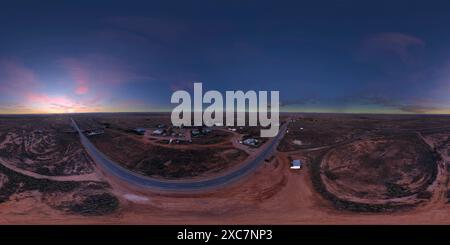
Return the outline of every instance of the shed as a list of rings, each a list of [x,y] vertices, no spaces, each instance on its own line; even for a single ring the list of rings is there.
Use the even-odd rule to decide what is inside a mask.
[[[300,169],[302,168],[302,164],[300,160],[298,159],[294,160],[291,162],[290,170],[291,169]]]

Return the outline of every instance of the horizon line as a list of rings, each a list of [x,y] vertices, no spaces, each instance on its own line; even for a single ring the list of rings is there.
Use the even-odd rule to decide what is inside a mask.
[[[295,111],[281,111],[278,113],[289,114],[287,113],[316,114],[338,114],[361,115],[408,115],[427,116],[425,115],[434,116],[450,116],[450,113],[416,113],[402,112],[398,113],[390,112],[327,112]],[[63,113],[65,112],[59,113],[0,113],[0,116],[31,116],[36,115],[34,116],[41,115],[66,115],[89,114],[117,114],[150,113],[171,113],[171,111],[120,111],[112,112],[104,111],[102,112],[71,112]],[[253,112],[256,113],[258,112]]]

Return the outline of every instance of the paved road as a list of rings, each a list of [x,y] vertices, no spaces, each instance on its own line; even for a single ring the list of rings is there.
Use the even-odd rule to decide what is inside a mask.
[[[96,148],[90,141],[81,131],[75,121],[71,118],[73,127],[78,131],[82,143],[86,150],[96,163],[101,165],[101,167],[112,174],[129,183],[143,187],[158,189],[169,191],[191,191],[212,188],[222,186],[238,179],[254,171],[263,163],[265,159],[271,156],[274,152],[278,144],[283,137],[286,131],[287,123],[283,124],[280,129],[279,134],[265,145],[260,154],[240,168],[221,176],[209,179],[193,181],[177,181],[161,180],[137,174],[123,167],[111,160]]]

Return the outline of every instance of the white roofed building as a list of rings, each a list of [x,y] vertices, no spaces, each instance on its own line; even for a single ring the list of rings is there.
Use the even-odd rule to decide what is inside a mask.
[[[296,159],[297,160],[293,160],[291,163],[290,169],[301,169],[302,167],[302,162],[300,160]]]

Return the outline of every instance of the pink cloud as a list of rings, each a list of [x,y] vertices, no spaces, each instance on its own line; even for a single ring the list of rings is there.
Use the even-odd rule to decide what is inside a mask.
[[[31,89],[36,88],[40,85],[37,80],[37,75],[30,69],[24,66],[24,65],[20,60],[13,58],[0,58],[0,75],[1,79],[0,84],[0,91],[7,93],[15,93],[19,91],[25,91]]]
[[[76,88],[75,92],[76,94],[80,94],[79,95],[88,93],[89,89],[88,86],[84,85],[80,85]]]
[[[58,86],[63,86],[61,90],[52,90],[51,94],[47,92],[46,88],[50,84],[43,83],[34,71],[26,66],[17,59],[12,59],[0,58],[0,94],[11,96],[10,105],[2,105],[0,112],[41,113],[89,112],[93,112],[105,110],[105,103],[115,89],[119,89],[121,84],[142,79],[151,79],[151,77],[139,74],[131,67],[117,59],[108,56],[96,55],[90,55],[75,58],[66,58],[58,60],[58,64],[66,71],[69,77],[70,88],[67,92],[67,80]],[[142,103],[129,103],[129,107]]]
[[[78,60],[71,58],[67,58],[62,60],[61,61],[61,62],[67,71],[75,82],[75,93],[79,95],[81,95],[85,94],[89,92],[89,73],[82,63],[81,64]]]
[[[149,76],[140,74],[132,67],[118,59],[110,56],[94,54],[84,56],[75,58],[66,58],[60,59],[60,63],[62,66],[68,73],[75,83],[74,89],[74,93],[78,95],[83,95],[88,93],[95,87],[116,86],[133,80],[148,79],[153,79]]]
[[[25,96],[25,100],[27,105],[31,108],[36,111],[48,112],[53,113],[81,112],[90,112],[101,111],[102,107],[97,104],[93,105],[87,101],[82,101],[73,99],[65,95],[51,96],[42,93],[34,92],[28,92]]]

